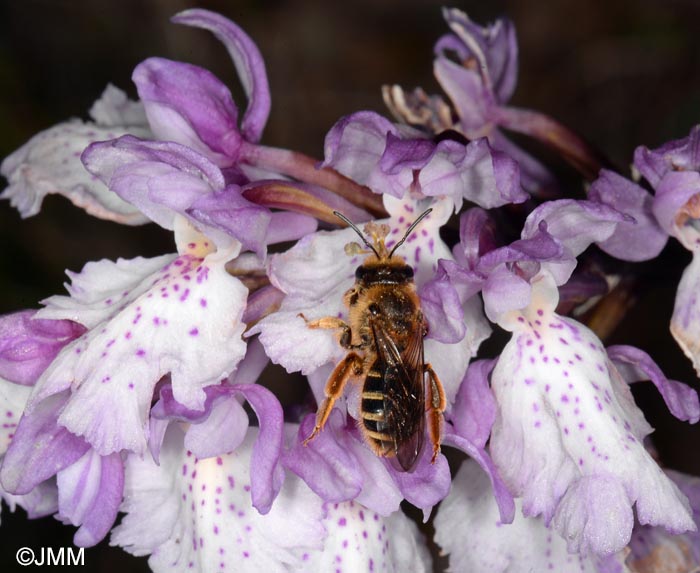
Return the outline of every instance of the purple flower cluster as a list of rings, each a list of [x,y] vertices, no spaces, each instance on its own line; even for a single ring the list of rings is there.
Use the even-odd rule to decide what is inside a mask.
[[[434,74],[448,98],[386,86],[384,99],[401,124],[364,110],[340,119],[326,135],[323,161],[260,143],[272,102],[263,60],[255,44],[237,25],[216,14],[195,8],[179,14],[172,21],[212,32],[229,51],[248,102],[243,111],[221,80],[198,66],[154,57],[136,66],[133,76],[139,102],[110,85],[90,111],[91,122],[71,121],[43,131],[3,161],[0,170],[10,183],[3,194],[25,217],[37,213],[46,194],[60,193],[92,215],[130,225],[151,221],[173,233],[174,253],[151,258],[92,261],[69,275],[68,293],[43,300],[41,308],[0,317],[0,494],[10,507],[22,506],[31,518],[52,514],[77,528],[74,544],[91,547],[106,537],[135,556],[148,556],[153,571],[431,571],[433,564],[423,532],[400,509],[405,500],[434,518],[435,541],[449,557],[451,570],[482,572],[558,571],[611,572],[692,571],[700,566],[699,479],[660,468],[650,449],[650,427],[628,386],[649,379],[674,417],[692,424],[700,420],[697,391],[665,376],[649,354],[630,345],[605,346],[593,327],[574,318],[608,294],[614,277],[602,273],[597,282],[582,270],[590,256],[632,263],[656,259],[671,235],[694,255],[678,286],[670,331],[700,375],[700,129],[656,149],[637,148],[631,177],[601,168],[599,157],[579,136],[543,113],[507,106],[518,80],[515,26],[505,19],[483,29],[456,9],[443,12],[450,31],[435,44]],[[332,330],[308,327],[316,319],[350,320],[344,298],[363,259],[354,234],[333,212],[356,222],[387,225],[386,248],[394,247],[421,213],[431,209],[396,253],[412,268],[425,322],[424,356],[443,384],[446,404],[440,456],[424,446],[414,469],[407,473],[370,449],[356,421],[362,419],[362,384],[349,384],[317,437],[305,444],[315,425],[315,412],[298,404],[285,409],[260,376],[270,361],[304,376],[318,405],[332,370],[347,353]],[[590,181],[585,200],[569,198],[547,167],[505,136],[502,127],[546,142]],[[505,341],[496,354],[479,350],[496,329]],[[448,245],[441,234],[451,221],[459,227],[459,241]],[[268,247],[284,242],[294,245],[270,255]]]

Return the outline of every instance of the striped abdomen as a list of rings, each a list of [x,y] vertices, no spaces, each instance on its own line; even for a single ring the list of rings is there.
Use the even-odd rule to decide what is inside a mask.
[[[387,432],[384,403],[385,382],[379,369],[380,363],[377,359],[373,364],[366,376],[362,391],[361,414],[361,421],[364,431],[375,451],[381,455],[385,455],[392,450],[393,446],[392,438]]]

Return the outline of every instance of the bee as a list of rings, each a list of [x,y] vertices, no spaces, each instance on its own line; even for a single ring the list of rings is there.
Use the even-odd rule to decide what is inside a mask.
[[[436,461],[440,448],[444,412],[446,403],[443,388],[431,365],[424,362],[423,338],[427,333],[427,324],[422,314],[411,267],[401,258],[394,254],[424,217],[431,213],[429,208],[417,218],[390,252],[384,243],[390,227],[369,222],[364,230],[372,239],[372,244],[356,226],[340,213],[333,212],[355,231],[369,250],[363,250],[358,243],[349,243],[345,248],[347,254],[370,254],[355,271],[355,283],[345,294],[343,300],[349,311],[349,323],[335,317],[326,317],[307,322],[308,328],[339,329],[339,344],[349,352],[333,371],[325,387],[325,398],[318,410],[314,429],[304,442],[305,446],[321,432],[336,401],[342,394],[346,384],[351,379],[362,383],[359,427],[366,442],[378,456],[390,458],[395,468],[401,471],[411,471],[423,448],[427,415],[429,439],[432,445],[432,464]]]

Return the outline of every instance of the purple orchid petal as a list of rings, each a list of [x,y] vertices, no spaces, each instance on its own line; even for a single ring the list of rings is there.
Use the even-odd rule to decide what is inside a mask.
[[[315,422],[315,415],[308,415],[299,427],[297,438],[293,447],[284,457],[284,466],[304,480],[309,487],[326,502],[337,503],[354,499],[359,495],[363,486],[363,477],[358,466],[358,461],[351,451],[347,449],[339,438],[341,433],[345,432],[345,424],[340,413],[335,409],[329,418],[323,431],[306,446],[301,442],[312,433]],[[398,508],[399,498],[394,509]]]
[[[273,212],[271,215],[271,220],[264,239],[264,244],[269,245],[283,242],[296,241],[316,231],[318,227],[318,220],[310,216],[297,213],[283,212]]]
[[[700,418],[700,402],[696,391],[681,382],[667,379],[659,367],[647,353],[632,346],[618,345],[608,347],[607,352],[610,359],[614,362],[617,369],[628,383],[632,383],[642,380],[650,380],[656,387],[661,394],[670,412],[680,420],[696,423]]]
[[[288,567],[303,568],[303,554],[322,549],[324,536],[322,500],[294,476],[289,476],[269,514],[261,515],[251,506],[249,470],[256,433],[252,428],[243,444],[232,453],[209,459],[197,459],[183,448],[183,430],[173,424],[168,430],[163,447],[160,467],[149,458],[130,455],[126,462],[125,499],[122,509],[126,513],[120,525],[114,529],[111,542],[136,555],[150,555],[149,565],[155,572],[172,569],[218,570],[243,567],[258,571],[275,571]]]
[[[327,134],[324,145],[325,159],[323,166],[329,166],[360,184],[367,184],[372,173],[376,168],[385,150],[387,134],[398,135],[398,129],[387,119],[373,112],[358,112],[343,118],[336,123]],[[384,192],[380,189],[374,192]]]
[[[456,35],[449,33],[440,37],[436,42],[433,48],[434,56],[447,56],[446,52],[453,52],[458,61],[465,61],[469,56],[469,49]]]
[[[222,395],[212,403],[210,409],[205,406],[205,411],[209,411],[206,419],[190,426],[185,437],[184,447],[200,459],[214,457],[223,453],[234,451],[244,440],[249,424],[248,416],[243,407],[230,393]]]
[[[495,223],[486,210],[475,207],[464,212],[460,217],[460,242],[453,248],[453,253],[457,262],[466,269],[473,270],[482,256],[496,248],[496,232]]]
[[[318,453],[308,454],[308,448],[312,448],[316,438],[305,448],[301,442],[309,436],[313,428],[315,416],[310,415],[303,422],[297,434],[295,444],[286,457],[289,467],[305,480],[310,487],[325,499],[324,492],[330,495],[329,499],[348,500],[352,499],[382,516],[387,516],[397,511],[403,498],[387,469],[386,464],[364,442],[355,424],[350,422],[345,423],[337,408],[328,419],[332,429],[328,433],[324,444],[320,445],[323,461],[317,461]],[[324,396],[323,389],[331,370],[330,366],[320,368],[308,377],[312,389],[316,398],[320,402]],[[348,414],[359,420],[359,393],[355,392],[345,399],[348,405]],[[338,406],[345,400],[340,399]]]
[[[428,164],[435,153],[438,145],[429,139],[406,139],[399,137],[390,131],[386,135],[386,145],[378,164],[379,170],[386,175],[396,175],[404,171],[409,173],[413,170],[420,170]],[[410,183],[410,177],[405,183]],[[392,193],[396,196],[403,194]],[[405,189],[406,186],[401,191]]]
[[[573,482],[560,501],[557,513],[552,522],[553,527],[568,541],[567,547],[569,551],[585,554],[592,552],[603,555],[610,555],[623,549],[629,542],[634,520],[630,497],[624,484],[615,477],[604,475],[585,475]]]
[[[259,421],[259,431],[251,456],[251,494],[253,506],[262,514],[268,513],[283,484],[284,474],[279,463],[283,445],[284,418],[282,408],[274,394],[265,388],[256,384],[237,384],[232,386],[235,392],[242,394],[254,410]]]
[[[661,525],[673,531],[683,531],[693,527],[682,495],[664,475],[643,446],[643,440],[652,430],[634,402],[628,387],[607,357],[601,342],[583,325],[554,313],[558,298],[553,278],[543,275],[534,279],[532,302],[524,311],[506,317],[500,324],[514,334],[504,349],[491,376],[491,385],[498,404],[498,412],[491,434],[490,447],[495,464],[512,494],[523,497],[523,513],[529,516],[540,515],[567,539],[569,550],[607,555],[623,549],[631,536],[633,504],[640,522]],[[592,503],[594,499],[608,500],[602,505]]]
[[[667,236],[659,226],[652,212],[653,198],[647,191],[616,173],[604,169],[590,187],[588,195],[589,200],[596,201],[610,206],[621,212],[633,217],[635,221],[623,221],[617,225],[612,236],[598,245],[609,254],[622,260],[635,261],[649,260],[657,256],[666,244]]]
[[[378,166],[368,180],[368,185],[376,190],[383,190],[393,196],[402,197],[414,178],[414,171],[418,171],[418,189],[424,196],[435,196],[448,195],[460,200],[464,198],[483,207],[490,208],[509,203],[524,201],[527,196],[520,188],[517,164],[505,155],[492,149],[485,138],[465,144],[445,139],[436,144],[428,140],[412,139],[401,139],[389,132],[386,142],[386,147]]]
[[[537,274],[544,263],[558,266],[561,262],[574,264],[568,251],[563,248],[561,244],[550,235],[545,221],[541,221],[538,230],[531,237],[516,241],[507,246],[492,250],[485,254],[476,265],[477,271],[487,277],[483,285],[482,293],[486,315],[493,321],[498,322],[501,316],[514,310],[522,309],[530,305],[531,295],[530,280]]]
[[[279,308],[284,297],[283,293],[271,285],[268,285],[257,290],[249,295],[243,316],[242,321],[248,325],[252,325],[258,322],[273,311]],[[249,331],[246,335],[250,335]]]
[[[696,250],[700,248],[700,233],[695,226],[697,221],[700,201],[700,172],[674,172],[666,175],[658,185],[653,205],[653,212],[662,228],[669,234],[674,236],[689,250]]]
[[[488,27],[482,27],[472,22],[466,14],[456,9],[443,9],[443,16],[455,35],[463,44],[466,49],[459,54],[465,60],[470,56],[475,58],[479,64],[485,77],[485,83],[493,89],[500,103],[504,103],[509,100],[515,88],[517,82],[518,48],[514,25],[509,19],[500,19]]]
[[[250,239],[245,236],[251,231],[246,222],[248,218],[264,227],[269,216],[262,208],[256,207],[237,195],[235,187],[225,188],[224,178],[220,170],[206,158],[193,150],[175,143],[146,141],[127,136],[116,140],[92,145],[83,154],[83,160],[87,168],[124,199],[135,205],[152,220],[167,229],[173,230],[177,214],[191,216],[194,221],[206,224],[211,223],[205,230],[218,244],[226,245],[230,242],[228,238],[232,233],[254,246],[259,246],[264,230],[260,231]],[[232,207],[234,212],[228,217],[222,214]]]
[[[455,343],[460,341],[464,338],[467,328],[465,323],[461,297],[446,268],[447,266],[458,267],[452,261],[440,260],[438,267],[438,273],[436,277],[424,285],[420,292],[421,306],[424,315],[429,327],[428,335],[437,340],[448,343]]]
[[[434,61],[433,72],[440,85],[451,101],[459,118],[459,125],[467,137],[478,137],[483,135],[484,126],[489,125],[495,115],[494,109],[496,105],[493,94],[484,86],[481,76],[476,72],[458,65],[440,56]]]
[[[617,224],[631,221],[631,218],[606,205],[589,201],[580,201],[565,199],[543,203],[529,215],[525,223],[522,234],[522,238],[530,238],[540,231],[540,223],[545,220],[547,232],[563,245],[570,250],[573,256],[577,256],[581,253],[592,243],[600,243],[608,239],[614,231]]]
[[[693,255],[692,263],[685,269],[678,287],[671,324],[671,333],[685,354],[692,362],[696,371],[700,377],[700,298],[698,294],[700,290],[700,255],[697,250]]]
[[[537,262],[565,260],[569,257],[560,242],[551,235],[545,221],[540,221],[538,229],[526,238],[515,241],[507,246],[491,250],[481,257],[476,266],[476,270],[486,275],[497,268],[510,263]],[[532,277],[526,275],[528,279]]]
[[[238,253],[231,251],[217,251],[204,257],[187,254],[177,258],[90,263],[74,282],[73,290],[79,295],[71,297],[51,297],[47,314],[61,318],[69,312],[79,320],[86,315],[91,330],[65,348],[58,356],[37,383],[30,408],[43,398],[73,386],[73,392],[60,417],[60,423],[77,435],[84,436],[102,456],[124,449],[145,451],[148,416],[155,383],[170,373],[175,400],[192,409],[202,409],[206,398],[203,388],[216,384],[234,368],[245,354],[245,342],[240,338],[245,327],[241,321],[247,290],[238,280],[227,273],[225,263]]]
[[[498,322],[502,315],[525,308],[531,303],[531,286],[529,282],[511,271],[504,266],[499,266],[490,273],[483,287],[482,292],[485,314],[491,321]]]
[[[113,193],[100,181],[87,172],[80,161],[80,153],[93,142],[118,137],[128,132],[146,138],[151,134],[145,127],[104,126],[73,120],[55,126],[38,134],[23,146],[4,159],[0,167],[0,173],[8,179],[9,185],[1,194],[0,198],[8,199],[24,218],[38,214],[46,194],[61,194],[93,216],[130,225],[137,225],[148,222],[142,213]]]
[[[82,457],[89,449],[89,443],[58,424],[57,420],[68,399],[67,393],[61,393],[46,399],[36,406],[33,412],[24,414],[16,430],[2,463],[0,470],[0,480],[5,491],[16,494],[27,494],[35,487]]]
[[[241,123],[241,132],[247,141],[255,142],[259,141],[268,118],[270,109],[270,94],[264,61],[257,47],[250,37],[239,27],[231,21],[216,13],[201,9],[191,9],[179,13],[171,19],[175,23],[192,26],[208,30],[214,34],[224,45],[233,61],[248,100],[248,105]]]
[[[671,172],[688,171],[700,171],[700,126],[694,126],[688,137],[671,141],[653,150],[643,146],[636,148],[634,156],[634,166],[647,180],[656,189],[662,179]]]
[[[540,231],[541,222],[546,222],[548,233],[568,250],[569,259],[545,264],[548,271],[554,275],[557,284],[565,284],[575,267],[575,258],[593,243],[601,243],[609,239],[615,231],[618,224],[630,221],[630,217],[606,205],[589,201],[580,201],[564,199],[544,203],[533,210],[527,218],[521,235],[523,239],[530,238]]]
[[[267,237],[272,216],[268,209],[257,205],[249,201],[242,196],[239,188],[230,185],[225,190],[198,196],[186,211],[191,218],[209,228],[218,229],[240,241],[244,248],[255,252],[260,258],[264,258],[266,250]]]
[[[496,414],[497,406],[489,385],[489,376],[495,364],[495,360],[478,360],[470,364],[463,382],[457,395],[450,420],[453,425],[456,434],[467,439],[479,448],[484,448],[489,437]]]
[[[504,524],[512,523],[515,515],[515,506],[513,497],[501,478],[497,469],[485,449],[474,444],[470,439],[453,433],[448,431],[445,435],[443,440],[443,444],[460,449],[468,455],[478,464],[488,477],[499,512],[500,522]]]
[[[444,455],[440,454],[434,463],[431,463],[432,449],[428,447],[424,447],[416,463],[415,469],[411,473],[398,471],[389,464],[387,464],[389,471],[405,499],[422,511],[426,522],[434,506],[447,496],[450,488],[451,478],[448,464]]]
[[[435,538],[443,553],[449,554],[450,570],[486,573],[527,573],[553,570],[565,573],[624,573],[628,571],[624,566],[625,553],[621,552],[610,559],[604,569],[596,556],[570,555],[565,541],[555,532],[545,526],[541,519],[523,517],[518,510],[512,524],[504,523],[499,515],[499,509],[490,494],[487,476],[474,461],[468,460],[462,465],[454,479],[451,492],[441,505],[434,522],[436,531]],[[519,500],[515,502],[520,507]]]
[[[490,208],[510,203],[523,203],[529,196],[520,188],[520,170],[518,164],[506,154],[493,148],[485,137],[471,142],[467,148],[467,157],[465,161],[471,162],[473,175],[468,184],[471,186],[465,189],[464,197],[480,206]]]
[[[59,495],[59,519],[80,527],[74,538],[75,545],[82,547],[91,547],[100,542],[107,534],[114,524],[122,500],[124,481],[124,468],[120,454],[116,453],[105,457],[99,455],[93,450],[89,450],[80,459],[70,466],[58,472],[57,479]]]
[[[86,328],[70,320],[56,320],[34,319],[36,312],[28,310],[6,315],[0,317],[0,377],[16,384],[33,385],[63,347],[84,333]]]
[[[189,422],[195,424],[199,424],[208,418],[211,412],[214,401],[222,397],[228,395],[228,390],[223,384],[212,386],[205,388],[206,397],[203,409],[194,409],[186,407],[175,399],[173,393],[172,385],[166,384],[160,388],[159,399],[151,410],[151,417],[155,419],[164,420],[177,420]]]
[[[173,141],[189,147],[208,157],[219,166],[224,167],[234,164],[238,157],[241,145],[241,136],[238,131],[237,119],[237,109],[228,88],[210,72],[197,66],[158,58],[149,58],[135,68],[132,78],[144,103],[151,128],[158,139],[166,141]]]

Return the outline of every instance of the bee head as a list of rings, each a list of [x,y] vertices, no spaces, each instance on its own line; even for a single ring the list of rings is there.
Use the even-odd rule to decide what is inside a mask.
[[[433,210],[429,208],[420,215],[409,227],[401,240],[389,251],[386,246],[385,240],[390,231],[390,227],[385,224],[378,224],[373,221],[368,222],[364,228],[364,234],[348,219],[337,211],[333,213],[351,227],[358,235],[374,255],[378,261],[385,261],[390,260],[394,253],[405,241],[410,234],[420,222],[424,218]],[[366,253],[359,244],[353,242],[345,246],[345,252],[350,255]],[[372,240],[371,244],[368,239],[368,235]]]

